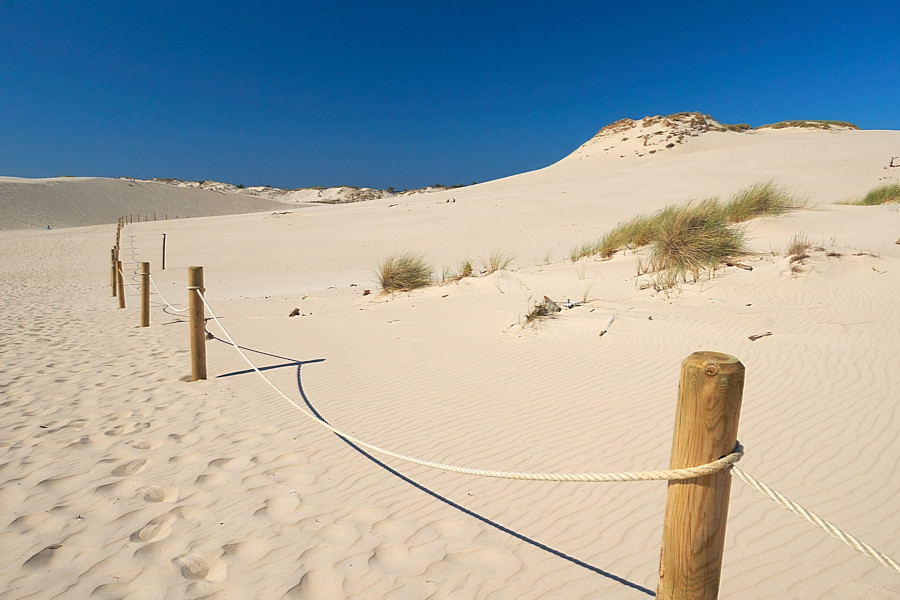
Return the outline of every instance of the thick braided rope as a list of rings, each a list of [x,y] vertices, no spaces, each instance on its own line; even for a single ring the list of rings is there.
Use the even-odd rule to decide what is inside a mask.
[[[771,499],[784,508],[799,516],[855,550],[871,558],[896,573],[900,575],[900,566],[898,562],[850,534],[843,531],[833,524],[806,509],[745,472],[735,465],[732,470],[732,474],[747,485]]]
[[[267,378],[245,354],[223,326],[199,289],[194,288],[202,300],[211,317],[221,330],[227,340],[271,389],[311,420],[348,441],[372,451],[407,462],[451,472],[488,477],[521,480],[569,482],[615,482],[661,480],[686,480],[712,474],[732,467],[743,455],[743,449],[738,444],[732,453],[714,462],[690,468],[652,471],[602,473],[537,473],[491,470],[465,467],[425,460],[391,451],[369,443],[344,432],[319,419],[285,394]]]
[[[177,312],[185,312],[189,310],[189,307],[180,309],[175,307],[170,303],[166,299],[163,295],[159,287],[153,278],[151,273],[150,279],[151,283],[156,290],[156,293],[162,300],[167,306],[170,309]]]

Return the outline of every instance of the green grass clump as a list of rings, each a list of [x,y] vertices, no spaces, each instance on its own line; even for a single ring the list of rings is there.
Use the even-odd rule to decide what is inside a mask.
[[[725,259],[744,253],[745,232],[743,228],[733,226],[728,220],[722,205],[717,200],[709,199],[700,202],[668,207],[657,213],[657,226],[655,238],[652,242],[647,270],[658,273],[657,288],[670,288],[680,281],[687,281],[689,276],[696,281],[704,271],[713,269]]]
[[[879,187],[871,190],[863,199],[851,204],[869,206],[880,205],[890,203],[900,203],[900,184],[891,184]]]
[[[782,187],[777,185],[772,181],[762,183],[757,183],[734,194],[728,202],[723,207],[727,218],[730,223],[740,223],[760,216],[779,215],[803,207],[807,204],[802,200],[790,194]]]
[[[408,291],[429,285],[432,281],[432,267],[420,256],[408,252],[386,258],[376,272],[377,280],[383,292],[387,293],[401,291]]]

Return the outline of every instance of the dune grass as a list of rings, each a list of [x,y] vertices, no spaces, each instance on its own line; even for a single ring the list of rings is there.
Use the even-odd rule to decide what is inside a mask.
[[[516,257],[498,250],[492,253],[488,258],[488,260],[485,264],[485,268],[488,275],[500,270],[506,269]]]
[[[863,199],[853,202],[847,203],[853,205],[870,206],[881,205],[891,203],[900,203],[900,184],[890,184],[874,188],[869,191]]]
[[[730,224],[727,213],[719,202],[713,199],[664,209],[658,213],[655,236],[650,245],[650,253],[647,265],[648,271],[657,274],[656,284],[657,289],[667,289],[682,281],[687,281],[689,277],[696,281],[704,271],[713,269],[725,259],[745,253],[745,229]]]
[[[402,291],[408,291],[427,286],[432,282],[433,274],[431,265],[426,262],[422,256],[407,252],[386,258],[376,272],[377,280],[383,292],[388,293]]]
[[[787,250],[787,254],[790,258],[792,262],[808,258],[807,250],[811,249],[811,244],[808,240],[806,234],[801,232],[794,236],[788,246]]]
[[[696,280],[704,270],[714,269],[722,260],[744,253],[744,229],[735,225],[756,217],[768,215],[778,215],[806,206],[805,202],[770,181],[755,184],[736,193],[725,204],[714,198],[679,206],[671,205],[651,215],[641,215],[616,226],[597,241],[576,246],[569,255],[573,262],[581,258],[598,255],[606,259],[625,248],[634,249],[646,246],[651,246],[649,259],[641,267],[641,273],[657,272],[657,287],[667,288],[690,277]]]
[[[843,127],[859,130],[859,127],[854,124],[849,122],[833,120],[788,120],[759,126],[755,129],[778,129],[792,127],[829,130],[832,126]]]
[[[789,193],[781,186],[776,185],[773,181],[754,184],[734,194],[723,207],[727,218],[730,223],[740,223],[761,216],[776,216],[807,206],[806,202],[800,198]]]

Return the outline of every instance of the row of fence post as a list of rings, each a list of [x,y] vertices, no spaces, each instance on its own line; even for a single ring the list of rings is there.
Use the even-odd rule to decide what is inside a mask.
[[[707,476],[668,482],[656,597],[660,600],[715,600],[718,596],[732,475],[728,469]],[[745,368],[734,356],[715,352],[696,352],[682,361],[670,469],[680,469],[713,462],[731,453],[736,446]],[[189,340],[191,353],[191,381],[207,380],[205,316],[204,302],[200,295],[205,293],[203,266],[188,267]],[[150,262],[141,262],[141,328],[150,325]],[[125,307],[121,261],[118,257],[118,232],[117,245],[113,250],[113,295],[118,294],[120,309]]]
[[[127,216],[120,217],[119,221],[120,225],[123,225],[142,222],[141,213],[132,213]],[[154,212],[151,220],[151,213],[143,213],[143,222],[154,222],[158,220],[158,213]],[[168,214],[164,213],[164,220],[168,220]],[[174,215],[174,219],[179,219],[179,215]]]

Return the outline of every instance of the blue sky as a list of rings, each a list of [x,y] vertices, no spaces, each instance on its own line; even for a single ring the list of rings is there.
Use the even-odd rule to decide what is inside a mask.
[[[866,129],[900,129],[900,4],[893,2],[638,2],[287,2],[71,0],[0,0],[0,175],[31,177],[70,175],[164,177],[286,187],[347,185],[403,188],[484,181],[547,166],[568,154],[604,125],[621,118],[697,110],[724,122],[765,123],[795,118],[848,120]]]

